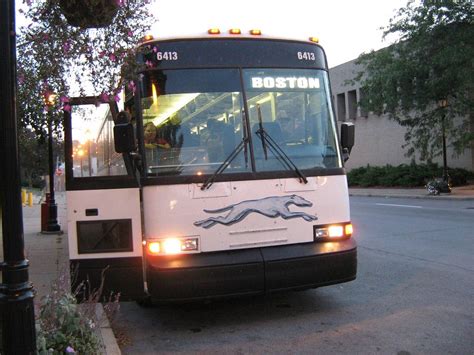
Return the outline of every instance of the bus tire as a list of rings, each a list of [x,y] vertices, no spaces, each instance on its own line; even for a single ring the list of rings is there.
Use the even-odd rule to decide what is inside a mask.
[[[145,296],[137,300],[136,301],[136,302],[139,306],[144,308],[148,308],[153,306],[153,302],[150,296]]]

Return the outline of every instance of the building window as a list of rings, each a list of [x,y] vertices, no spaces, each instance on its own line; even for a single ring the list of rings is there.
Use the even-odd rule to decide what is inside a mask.
[[[346,119],[346,112],[345,97],[345,93],[340,93],[342,94],[337,94],[337,116],[339,121],[345,121]]]
[[[364,93],[363,89],[359,89],[358,95],[359,93],[358,103],[360,106],[360,103],[363,99],[365,97],[365,93]],[[368,112],[361,107],[360,108],[360,116],[363,117],[367,118],[368,116]]]
[[[357,117],[357,97],[356,90],[352,90],[348,92],[348,104],[349,120],[355,120]]]

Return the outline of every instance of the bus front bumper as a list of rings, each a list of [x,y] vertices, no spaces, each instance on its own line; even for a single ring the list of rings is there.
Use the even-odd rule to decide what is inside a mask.
[[[352,239],[334,242],[312,243],[239,250],[182,255],[164,256],[148,256],[147,262],[146,273],[148,292],[152,299],[159,301],[183,301],[246,295],[254,295],[289,290],[301,290],[350,281],[356,279],[357,265],[357,253],[356,242]]]

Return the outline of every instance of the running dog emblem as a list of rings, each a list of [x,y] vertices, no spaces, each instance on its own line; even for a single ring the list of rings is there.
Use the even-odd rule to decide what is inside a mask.
[[[317,217],[303,212],[290,211],[288,206],[292,204],[301,207],[311,207],[313,204],[309,201],[298,195],[290,195],[278,197],[276,196],[263,198],[258,200],[248,200],[244,201],[218,209],[212,210],[203,209],[205,213],[219,213],[229,211],[228,215],[222,216],[212,217],[199,221],[194,222],[194,225],[203,227],[204,228],[209,228],[219,223],[225,225],[230,225],[239,222],[252,212],[258,213],[271,218],[282,217],[283,219],[287,219],[300,217],[307,221],[317,220]]]

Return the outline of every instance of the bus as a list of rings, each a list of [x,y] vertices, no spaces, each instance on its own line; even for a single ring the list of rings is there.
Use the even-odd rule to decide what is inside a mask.
[[[205,36],[158,39],[149,38],[138,47],[136,80],[130,85],[121,109],[113,102],[103,102],[95,97],[72,98],[71,111],[65,112],[66,176],[69,255],[74,285],[86,281],[90,288],[121,293],[121,300],[187,301],[249,295],[261,295],[290,290],[303,290],[355,280],[357,270],[357,249],[351,222],[347,181],[344,165],[354,143],[354,126],[349,123],[338,124],[335,118],[325,52],[315,39],[301,40],[268,37],[253,29],[247,34],[234,29],[226,33],[212,28]]]

